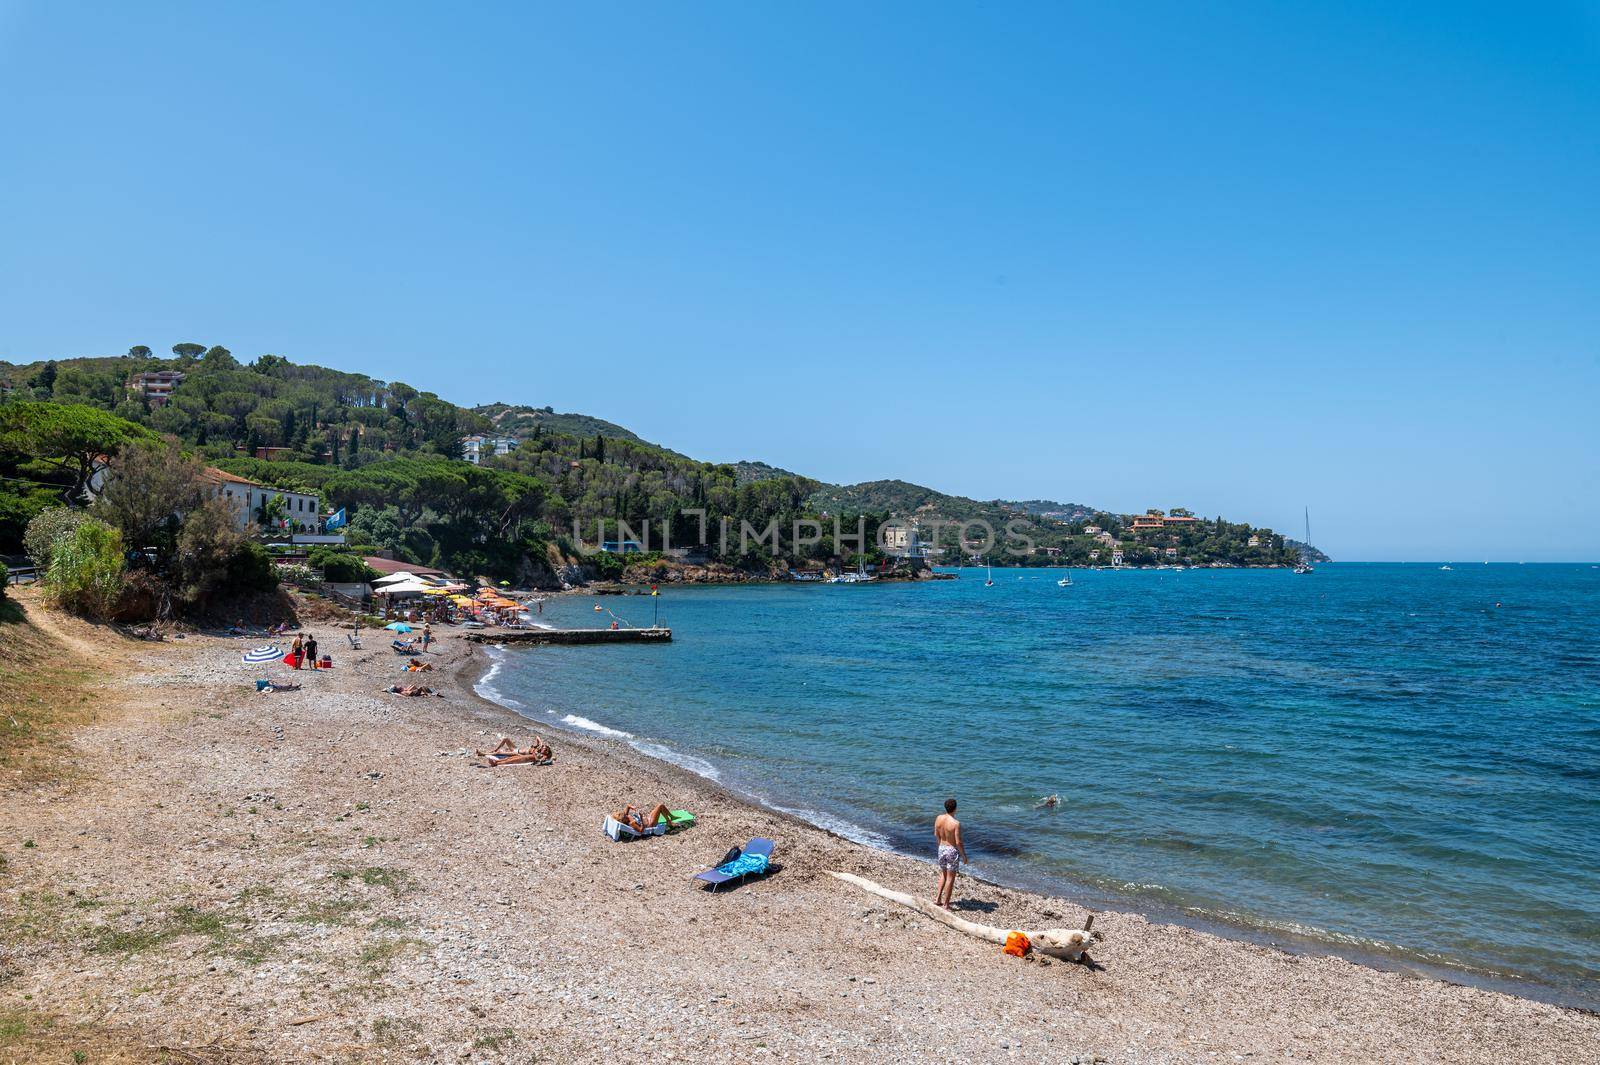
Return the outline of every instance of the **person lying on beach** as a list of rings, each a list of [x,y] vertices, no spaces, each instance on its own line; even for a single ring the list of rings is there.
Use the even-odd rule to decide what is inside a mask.
[[[669,808],[664,804],[659,803],[645,814],[643,808],[629,804],[622,810],[613,814],[615,820],[641,833],[668,818],[670,813]]]
[[[509,738],[502,738],[494,748],[487,752],[478,749],[475,754],[487,761],[491,766],[523,764],[539,764],[552,760],[552,749],[535,734],[532,742],[525,748],[519,750]]]
[[[411,660],[406,667],[407,671],[416,672],[422,672],[431,671],[435,668],[432,663],[428,663],[417,660]]]
[[[258,688],[258,694],[297,691],[301,689],[301,685],[297,683],[269,683],[264,686]]]
[[[424,696],[434,696],[443,697],[441,693],[437,692],[430,687],[417,685],[391,685],[385,691],[389,693],[413,697]]]

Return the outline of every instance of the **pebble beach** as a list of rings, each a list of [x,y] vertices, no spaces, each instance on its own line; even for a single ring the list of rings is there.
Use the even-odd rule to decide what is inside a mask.
[[[199,635],[138,647],[83,625],[60,632],[95,669],[94,695],[113,711],[69,738],[72,773],[0,793],[5,943],[0,1008],[126,1035],[126,1044],[182,1061],[532,1061],[1569,1062],[1595,1060],[1600,1016],[1329,957],[1301,956],[1123,913],[1095,913],[1098,941],[1084,964],[1014,956],[828,876],[848,871],[902,892],[932,894],[931,864],[860,845],[744,801],[705,780],[598,736],[546,731],[554,765],[477,768],[472,752],[505,737],[528,743],[530,723],[474,694],[484,655],[451,632],[425,658],[435,669],[409,676],[380,633],[353,652],[331,626],[319,633],[337,668],[315,673],[243,666],[239,654],[261,640]],[[954,895],[962,917],[1001,927],[1080,927],[1089,912],[1072,899],[1030,895],[962,877]],[[661,838],[614,844],[600,830],[607,810],[658,801],[696,813],[696,826]],[[716,894],[697,889],[692,876],[756,835],[777,841],[771,875]],[[255,694],[257,674],[301,682],[300,691]],[[383,694],[392,683],[438,687],[443,699]]]

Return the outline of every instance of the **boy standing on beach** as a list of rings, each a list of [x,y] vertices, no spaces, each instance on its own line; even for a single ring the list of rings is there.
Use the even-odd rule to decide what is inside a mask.
[[[959,821],[953,816],[957,806],[955,798],[948,798],[944,804],[945,812],[937,817],[934,824],[934,832],[937,844],[937,865],[941,875],[935,904],[949,910],[959,864],[968,860],[964,849]]]

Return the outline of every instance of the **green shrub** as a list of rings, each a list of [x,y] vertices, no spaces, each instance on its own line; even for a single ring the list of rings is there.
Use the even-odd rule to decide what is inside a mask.
[[[24,549],[42,575],[50,566],[52,553],[56,542],[76,529],[88,516],[82,511],[58,505],[43,511],[29,521],[24,534]]]
[[[245,540],[235,551],[228,563],[228,582],[232,589],[241,593],[267,591],[277,587],[278,581],[272,558],[263,545],[254,541]]]
[[[362,558],[347,550],[325,547],[316,547],[307,553],[310,567],[321,570],[324,580],[335,583],[354,583],[371,581],[377,577],[376,572],[366,565]]]
[[[121,533],[104,523],[92,518],[83,518],[73,529],[55,541],[43,579],[45,592],[59,604],[73,611],[97,618],[108,618],[112,613],[122,592],[125,569]]]

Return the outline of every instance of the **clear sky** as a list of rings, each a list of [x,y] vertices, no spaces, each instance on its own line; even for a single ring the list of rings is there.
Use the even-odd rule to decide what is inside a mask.
[[[1051,498],[1125,510],[1177,505],[1294,531],[1309,504],[1315,541],[1346,559],[1600,559],[1600,4],[1210,4],[76,4],[0,2],[0,358],[21,361],[194,341],[398,378],[461,403],[508,400],[596,414],[707,460],[759,459],[835,482],[897,477],[980,498]]]

